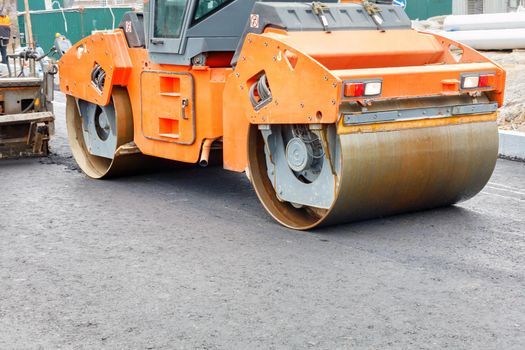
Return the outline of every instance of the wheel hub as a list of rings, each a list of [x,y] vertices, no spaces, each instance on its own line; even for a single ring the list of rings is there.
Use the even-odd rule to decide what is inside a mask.
[[[95,117],[95,126],[98,137],[103,141],[107,140],[110,134],[111,130],[110,122],[109,122],[107,114],[99,107],[98,106],[97,111]]]
[[[274,125],[267,127],[262,127],[261,131],[266,145],[265,149],[267,172],[278,199],[291,204],[296,208],[307,207],[326,209],[330,208],[335,197],[335,179],[333,170],[334,166],[326,156],[329,152],[336,156],[336,136],[335,129],[329,127],[326,133],[319,130],[313,130],[307,125]],[[323,134],[328,134],[326,142],[322,142]],[[330,150],[324,148],[323,144],[330,145]]]
[[[112,159],[114,158],[114,154],[117,147],[116,120],[116,115],[113,102],[106,106],[99,106],[79,99],[78,104],[79,110],[82,121],[82,130],[86,147],[88,151],[91,155]]]
[[[295,137],[289,141],[287,147],[286,154],[288,165],[294,172],[301,172],[309,168],[313,161],[313,156],[311,146],[305,144],[305,143],[302,139]]]

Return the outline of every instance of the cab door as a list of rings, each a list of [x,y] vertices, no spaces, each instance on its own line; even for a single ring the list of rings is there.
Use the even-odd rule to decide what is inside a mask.
[[[187,15],[191,10],[192,1],[184,0],[150,0],[149,6],[150,16],[149,31],[150,35],[148,45],[149,50],[156,53],[177,54],[182,54],[184,47],[183,40],[190,16]]]

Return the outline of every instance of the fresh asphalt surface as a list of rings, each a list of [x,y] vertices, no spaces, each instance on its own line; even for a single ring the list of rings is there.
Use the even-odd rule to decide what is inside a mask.
[[[309,233],[291,231],[276,224],[263,210],[244,175],[227,172],[217,167],[202,169],[187,167],[110,181],[92,181],[75,169],[65,141],[63,96],[57,97],[57,135],[53,142],[55,155],[47,158],[0,162],[0,349],[427,349],[525,349],[525,164],[501,160],[488,187],[474,199],[453,207],[316,230]]]

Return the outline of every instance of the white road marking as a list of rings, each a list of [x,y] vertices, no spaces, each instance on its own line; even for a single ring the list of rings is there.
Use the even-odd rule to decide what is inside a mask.
[[[508,189],[521,191],[525,189],[522,189],[498,183],[492,182],[488,182],[489,185],[500,187]]]
[[[489,185],[492,185],[501,187],[506,188],[512,189],[514,188],[506,185],[505,185],[494,182],[488,182]]]
[[[501,188],[489,185],[488,185],[485,187],[499,191],[507,192],[512,193],[519,195],[525,195],[525,192],[517,191],[516,191],[509,189]]]
[[[489,192],[485,191],[482,191],[481,193],[494,196],[501,197],[507,199],[511,199],[515,200],[520,201],[520,202],[525,201],[525,199],[518,198],[509,196],[502,195]]]

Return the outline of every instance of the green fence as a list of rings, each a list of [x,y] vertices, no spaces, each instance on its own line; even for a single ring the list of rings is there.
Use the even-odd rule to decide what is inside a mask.
[[[89,35],[94,31],[112,29],[113,23],[111,12],[108,8],[85,8],[83,9],[68,9],[63,12],[58,10],[52,11],[32,11],[31,18],[34,41],[46,51],[53,46],[56,32],[66,35],[71,42],[74,43]],[[120,8],[113,8],[113,13],[115,17],[115,27],[117,27],[124,13],[133,10],[129,8],[118,7]],[[21,43],[25,46],[25,28],[23,15],[19,15],[19,27],[21,35]],[[66,20],[64,22],[64,15]]]
[[[410,18],[415,19],[426,19],[435,16],[448,15],[452,13],[452,0],[407,0],[407,6],[406,11]]]
[[[45,0],[30,0],[28,1],[30,9],[31,10],[44,10],[46,9]],[[18,0],[17,4],[18,8],[17,6],[18,11],[24,11],[25,7],[24,4],[24,0]],[[61,8],[63,4],[63,0],[53,0],[54,6],[54,8],[58,8],[58,5],[54,2],[58,2]]]
[[[45,0],[31,0],[29,1],[28,1],[30,9],[31,10],[44,10],[45,8]],[[18,0],[17,5],[18,12],[19,11],[25,11],[24,0]]]

